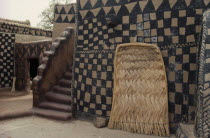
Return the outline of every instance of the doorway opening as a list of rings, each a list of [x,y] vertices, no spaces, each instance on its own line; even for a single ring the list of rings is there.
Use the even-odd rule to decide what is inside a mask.
[[[30,80],[32,81],[37,75],[37,71],[39,64],[39,59],[37,58],[31,58],[29,59],[30,65]]]

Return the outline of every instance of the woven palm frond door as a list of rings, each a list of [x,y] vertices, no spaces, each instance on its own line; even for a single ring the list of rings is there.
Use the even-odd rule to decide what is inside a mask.
[[[110,128],[121,129],[127,131],[151,135],[168,136],[170,135],[169,129],[168,106],[168,100],[167,87],[166,74],[164,65],[162,57],[160,51],[157,46],[141,43],[131,43],[127,44],[123,44],[118,46],[116,51],[114,65],[114,87],[112,108],[111,113],[110,120],[108,126]]]

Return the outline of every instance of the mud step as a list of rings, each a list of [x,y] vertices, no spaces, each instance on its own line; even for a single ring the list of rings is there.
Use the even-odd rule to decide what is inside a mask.
[[[52,51],[45,51],[43,56],[45,57],[46,56],[47,57],[54,54],[54,52]]]
[[[61,87],[57,85],[53,87],[53,91],[57,93],[59,93],[67,95],[71,95],[71,88],[69,88]]]
[[[72,78],[72,73],[71,72],[67,72],[64,74],[64,78],[68,80],[71,80]]]
[[[71,88],[71,80],[70,80],[63,79],[59,80],[59,85],[63,87]]]
[[[48,60],[48,57],[43,57],[41,61],[41,64],[47,64]]]
[[[54,110],[66,112],[71,112],[72,110],[71,109],[71,105],[62,104],[51,102],[46,101],[41,103],[40,102],[39,107],[41,107],[42,108]]]
[[[38,115],[44,117],[55,119],[60,120],[65,120],[63,121],[68,120],[72,118],[72,114],[70,113],[63,112],[51,110],[44,109],[38,108],[33,108],[32,111],[35,115]]]
[[[45,98],[46,96],[46,99],[50,101],[55,102],[66,104],[70,105],[71,103],[71,96],[66,95],[58,93],[51,92],[47,92],[49,93],[46,93]]]
[[[42,64],[38,67],[37,72],[38,70],[37,74],[38,76],[42,76],[43,73],[46,67],[46,64]]]

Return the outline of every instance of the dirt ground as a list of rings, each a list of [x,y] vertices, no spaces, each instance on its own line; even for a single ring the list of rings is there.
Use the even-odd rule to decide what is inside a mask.
[[[115,130],[106,128],[95,128],[92,122],[78,120],[62,121],[58,121],[39,117],[35,116],[29,116],[27,117],[23,117],[14,119],[0,120],[0,138],[161,138],[156,136],[151,136],[133,133],[128,132],[119,130]],[[18,112],[24,112],[30,110],[32,107],[32,95],[24,92],[19,92],[13,93],[9,91],[0,91],[0,117],[9,114],[14,114]],[[175,138],[175,135],[170,137]]]
[[[27,117],[2,121],[0,121],[0,138],[160,138],[156,136],[150,136],[133,133],[125,132],[127,131],[116,130],[105,128],[101,128],[99,129],[94,127],[92,123],[85,121],[75,120],[62,122],[64,121],[59,121],[51,120],[34,116],[30,116],[32,117]],[[176,136],[172,136],[173,138]]]
[[[12,92],[8,90],[5,91],[1,90],[0,91],[0,116],[2,115],[15,113],[20,112],[24,112],[30,110],[32,107],[32,94],[31,94],[24,92]]]

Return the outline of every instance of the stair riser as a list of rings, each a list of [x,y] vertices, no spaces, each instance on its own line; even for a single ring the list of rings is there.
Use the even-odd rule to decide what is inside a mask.
[[[64,104],[70,105],[71,103],[70,99],[69,101],[58,99],[53,98],[55,97],[50,97],[46,96],[46,99],[53,102]]]
[[[53,110],[65,112],[70,113],[71,111],[71,109],[63,109],[54,107],[44,106],[40,105],[42,106],[39,106],[40,108]]]
[[[70,72],[68,72],[64,74],[64,78],[68,80],[71,80],[72,78],[72,73]]]
[[[64,78],[68,80],[72,80],[72,75],[70,76],[64,76]]]
[[[71,94],[71,90],[65,90],[57,88],[53,88],[53,90],[54,92],[63,94],[68,95],[70,96]]]
[[[60,82],[59,85],[63,87],[70,88],[71,88],[71,83],[65,83],[67,82],[63,83],[65,82]]]

